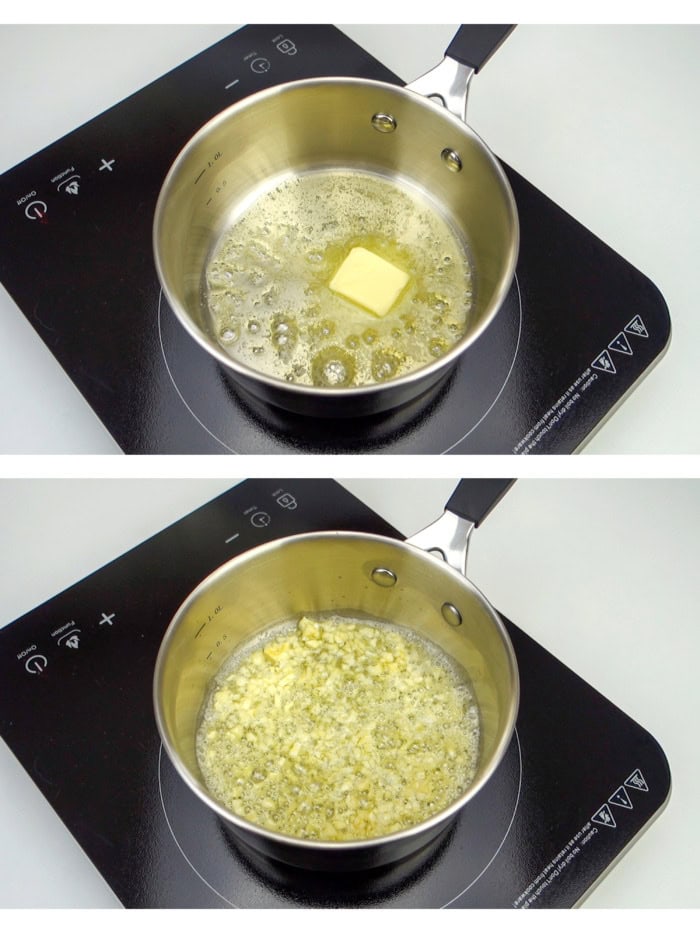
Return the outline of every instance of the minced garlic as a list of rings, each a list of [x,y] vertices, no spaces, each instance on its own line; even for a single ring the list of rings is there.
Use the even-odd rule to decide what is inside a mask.
[[[476,769],[479,739],[478,713],[463,674],[440,650],[408,630],[387,624],[336,618],[315,621],[305,617],[295,626],[280,626],[241,658],[235,655],[221,673],[207,701],[197,739],[197,754],[204,780],[213,796],[232,812],[256,824],[294,837],[334,841],[364,839],[386,835],[418,824],[452,803],[469,785]]]

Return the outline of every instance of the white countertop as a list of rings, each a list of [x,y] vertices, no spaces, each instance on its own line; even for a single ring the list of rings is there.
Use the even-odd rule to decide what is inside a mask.
[[[672,312],[673,336],[669,352],[584,449],[589,453],[700,453],[697,410],[700,382],[695,350],[700,343],[700,316],[696,312],[697,221],[700,211],[697,167],[700,162],[700,26],[544,26],[520,25],[472,84],[469,121],[501,157],[658,284]],[[8,169],[230,32],[232,26],[7,26],[0,26],[0,107],[4,123],[0,141],[0,172]],[[2,287],[0,292],[0,453],[112,453],[119,449]],[[455,27],[451,26],[343,26],[343,30],[407,81],[438,63]]]
[[[700,695],[697,673],[700,645],[697,529],[700,524],[700,480],[523,480],[519,480],[474,535],[469,562],[470,577],[502,612],[655,736],[669,758],[674,789],[667,807],[584,903],[593,907],[700,907],[697,879],[697,829],[700,824],[698,714]],[[219,480],[0,480],[0,551],[3,555],[3,586],[0,590],[0,625],[5,625],[226,489],[230,483]],[[5,745],[0,741],[0,907],[118,907],[117,899]],[[354,480],[343,483],[405,534],[412,534],[439,516],[454,485],[454,480]],[[77,729],[90,707],[71,710]]]

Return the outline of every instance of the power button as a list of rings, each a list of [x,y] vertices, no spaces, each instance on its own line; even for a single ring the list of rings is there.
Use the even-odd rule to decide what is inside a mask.
[[[44,671],[48,663],[47,659],[44,655],[38,654],[33,654],[25,660],[25,668],[29,674],[39,674]]]
[[[46,223],[47,204],[40,200],[34,200],[27,204],[24,211],[27,218],[34,221],[37,220],[43,223]]]

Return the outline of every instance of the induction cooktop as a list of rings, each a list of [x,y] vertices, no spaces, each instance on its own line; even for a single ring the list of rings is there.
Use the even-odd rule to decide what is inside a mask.
[[[151,228],[159,189],[176,154],[200,126],[225,107],[264,87],[298,78],[340,74],[400,83],[399,79],[336,28],[326,25],[261,26],[242,28],[0,176],[0,281],[120,446],[126,453],[517,453],[569,453],[578,451],[662,355],[671,335],[666,302],[653,283],[506,164],[521,222],[521,249],[514,283],[495,320],[433,394],[382,416],[334,420],[297,416],[257,401],[236,386],[182,328],[161,292],[152,259]]]
[[[665,754],[651,735],[509,620],[504,619],[517,656],[521,680],[521,702],[513,740],[493,777],[433,845],[404,861],[373,872],[325,873],[290,868],[243,849],[218,818],[185,786],[161,746],[152,708],[152,679],[158,647],[168,623],[183,599],[208,573],[234,555],[274,538],[312,530],[342,529],[401,537],[396,530],[331,480],[269,479],[241,483],[0,630],[0,734],[125,907],[272,908],[276,907],[527,908],[576,906],[664,807],[671,785]]]

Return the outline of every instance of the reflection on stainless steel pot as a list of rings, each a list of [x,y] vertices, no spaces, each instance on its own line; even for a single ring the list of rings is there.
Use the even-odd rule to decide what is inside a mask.
[[[438,383],[493,319],[510,288],[518,252],[519,227],[515,200],[500,164],[481,139],[465,123],[468,82],[509,32],[509,27],[462,26],[441,64],[407,88],[356,78],[315,78],[285,84],[256,93],[217,115],[186,144],[164,181],[156,209],[153,236],[156,269],[168,303],[190,335],[215,357],[236,384],[266,402],[303,414],[326,416],[359,416],[388,410],[420,396]],[[367,221],[368,210],[348,211],[348,226],[301,245],[293,220],[303,186],[315,188],[316,203],[324,203],[338,188],[347,187],[345,201],[381,205],[375,220]],[[256,276],[247,251],[256,242],[272,261],[265,266],[259,290],[250,300],[257,313],[235,317],[231,308],[245,298],[235,275]],[[458,298],[447,303],[435,290],[428,271],[436,266],[427,246],[421,255],[420,229],[430,229],[438,252],[445,251],[453,266],[444,284]],[[288,220],[276,222],[278,236],[267,235],[266,203],[287,201]],[[223,311],[209,293],[221,288],[222,275],[233,275]],[[296,283],[279,302],[285,274]],[[405,224],[412,211],[423,216],[420,224]],[[411,323],[409,308],[415,308],[421,327]],[[293,268],[297,259],[306,270],[301,277]],[[451,305],[448,317],[433,305]],[[374,288],[357,290],[358,278]],[[363,319],[373,339],[364,341]],[[319,263],[297,256],[302,249]],[[228,250],[229,268],[219,258]],[[297,307],[289,298],[297,288]],[[328,227],[323,214],[316,226]]]
[[[473,800],[495,771],[508,746],[514,728],[519,696],[519,681],[515,654],[501,619],[482,594],[464,576],[468,534],[484,518],[510,485],[498,480],[463,481],[454,492],[441,519],[406,543],[380,536],[339,531],[303,534],[264,544],[229,561],[203,581],[180,607],[164,636],[154,672],[154,699],[156,719],[165,749],[183,780],[226,824],[237,838],[263,855],[298,867],[322,870],[365,870],[391,863],[419,851],[439,836],[468,801]],[[259,826],[221,806],[206,787],[196,756],[196,735],[213,680],[236,648],[277,623],[307,614],[357,614],[404,626],[432,643],[466,672],[480,716],[480,755],[472,783],[456,800],[416,825],[375,838],[338,841],[299,839]]]

